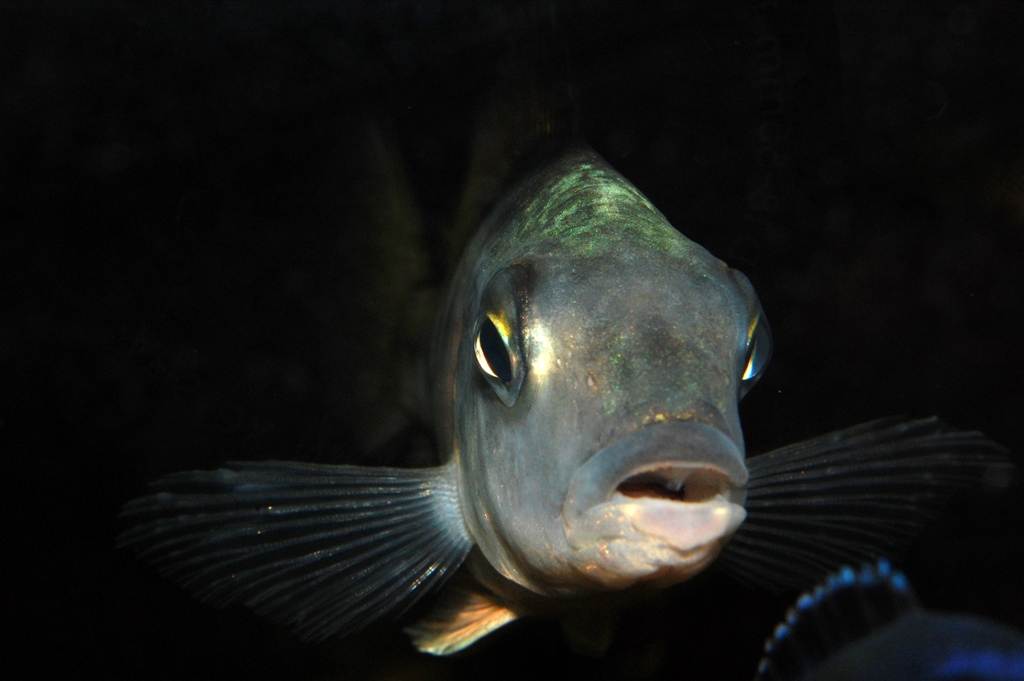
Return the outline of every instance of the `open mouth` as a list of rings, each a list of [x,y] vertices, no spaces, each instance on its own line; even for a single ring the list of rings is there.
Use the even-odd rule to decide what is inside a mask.
[[[728,477],[722,472],[712,468],[703,468],[683,467],[666,464],[630,476],[617,485],[614,491],[626,497],[637,499],[641,498],[658,499],[688,503],[701,503],[712,499],[717,495],[727,493],[731,486]]]
[[[741,502],[747,478],[747,473],[742,454],[733,442],[720,431],[703,423],[688,421],[672,421],[642,428],[597,452],[576,471],[571,480],[563,510],[569,523],[594,508],[616,499],[620,501],[632,500],[671,501],[691,505],[704,504],[720,497],[735,502]]]
[[[603,583],[618,588],[630,580],[656,578],[680,581],[704,567],[746,516],[742,505],[748,476],[741,451],[724,433],[706,424],[690,421],[673,421],[645,427],[600,450],[587,460],[571,478],[563,508],[566,539],[582,569]]]

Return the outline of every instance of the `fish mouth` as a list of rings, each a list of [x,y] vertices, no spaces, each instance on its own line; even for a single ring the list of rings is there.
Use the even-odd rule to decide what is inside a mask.
[[[596,453],[578,469],[571,480],[563,508],[566,537],[581,570],[611,588],[619,588],[641,579],[657,579],[670,583],[688,578],[708,564],[745,517],[744,502],[747,472],[741,451],[723,432],[711,426],[694,421],[669,421],[640,429]]]
[[[640,499],[660,499],[684,503],[699,503],[712,499],[719,494],[729,494],[733,487],[726,473],[713,467],[696,467],[689,465],[675,465],[671,463],[665,463],[629,476],[615,487],[615,492],[627,498]]]

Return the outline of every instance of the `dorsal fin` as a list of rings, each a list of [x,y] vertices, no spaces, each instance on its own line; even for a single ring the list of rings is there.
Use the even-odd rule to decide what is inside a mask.
[[[462,650],[493,631],[516,619],[518,615],[508,608],[499,598],[473,579],[464,575],[444,590],[428,615],[405,630],[418,650],[435,655],[448,655]]]
[[[756,681],[793,681],[800,678],[823,659],[850,643],[886,626],[901,616],[918,608],[916,599],[905,576],[892,568],[887,560],[880,559],[873,565],[864,565],[859,572],[850,567],[844,567],[828,577],[824,583],[800,596],[766,643],[764,656],[759,665]]]

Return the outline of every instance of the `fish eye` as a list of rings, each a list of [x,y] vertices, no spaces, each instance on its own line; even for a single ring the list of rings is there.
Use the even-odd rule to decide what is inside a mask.
[[[490,317],[485,317],[482,322],[475,343],[475,353],[479,366],[484,373],[507,384],[512,379],[512,366],[507,343]]]
[[[480,374],[498,400],[507,407],[515,406],[528,371],[527,356],[529,334],[526,330],[527,312],[529,308],[530,269],[526,264],[514,263],[495,273],[484,287],[477,304],[476,323],[467,329],[466,346],[472,346]],[[472,370],[467,362],[467,370]]]
[[[758,316],[749,334],[744,367],[740,385],[740,394],[741,398],[749,391],[761,376],[772,354],[772,339],[769,324],[762,314]]]

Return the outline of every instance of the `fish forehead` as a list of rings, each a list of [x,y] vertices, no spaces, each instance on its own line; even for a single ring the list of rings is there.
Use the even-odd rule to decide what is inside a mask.
[[[599,258],[612,253],[628,256],[656,252],[664,253],[683,260],[690,266],[699,267],[708,254],[705,250],[679,233],[666,219],[637,189],[592,150],[578,150],[566,154],[543,169],[523,185],[495,219],[498,229],[493,232],[491,248],[486,249],[479,264],[480,274],[489,274],[495,265],[547,254],[575,262]]]
[[[662,253],[650,253],[645,257],[620,253],[588,259],[573,267],[549,257],[535,263],[535,281],[524,325],[525,336],[537,342],[529,344],[529,364],[548,373],[564,369],[577,381],[585,378],[592,391],[606,396],[606,413],[625,400],[690,399],[713,395],[720,410],[734,389],[737,355],[748,325],[748,309],[742,293],[723,265],[694,268]]]

